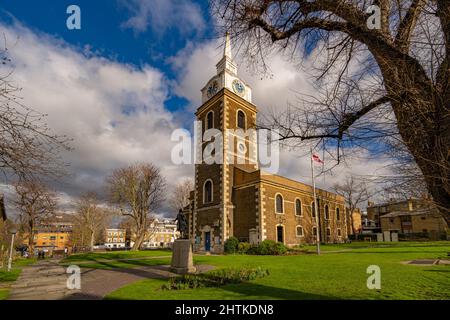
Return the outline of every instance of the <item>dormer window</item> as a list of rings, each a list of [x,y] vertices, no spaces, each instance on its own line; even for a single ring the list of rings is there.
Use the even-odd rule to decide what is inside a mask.
[[[243,111],[239,110],[237,114],[237,127],[245,130],[246,129],[245,122],[245,115]]]

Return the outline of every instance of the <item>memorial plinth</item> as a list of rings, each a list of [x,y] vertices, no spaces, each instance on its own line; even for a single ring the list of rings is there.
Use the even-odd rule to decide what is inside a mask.
[[[180,274],[193,273],[197,271],[193,264],[193,257],[191,241],[188,239],[178,239],[174,241],[173,248],[173,252],[171,266],[171,271],[175,273]]]

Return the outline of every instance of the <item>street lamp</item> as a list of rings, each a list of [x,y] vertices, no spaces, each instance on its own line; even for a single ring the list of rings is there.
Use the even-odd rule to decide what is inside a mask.
[[[14,247],[14,241],[15,235],[17,232],[18,231],[14,228],[12,228],[10,229],[11,237],[12,237],[11,240],[10,253],[8,263],[8,272],[10,272],[12,263],[12,259]]]

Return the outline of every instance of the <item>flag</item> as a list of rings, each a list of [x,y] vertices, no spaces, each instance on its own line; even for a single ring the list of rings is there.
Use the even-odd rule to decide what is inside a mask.
[[[324,160],[323,162],[318,155],[314,154],[312,156],[312,160],[322,164],[324,164]]]

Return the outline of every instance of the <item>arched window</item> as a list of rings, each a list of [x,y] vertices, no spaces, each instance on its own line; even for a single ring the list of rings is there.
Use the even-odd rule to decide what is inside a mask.
[[[329,209],[328,205],[325,205],[325,219],[328,220],[329,218]]]
[[[330,236],[331,234],[331,229],[329,228],[327,228],[326,231],[327,236]]]
[[[313,229],[313,235],[316,236],[317,236],[317,227],[313,227],[312,231]]]
[[[314,200],[311,204],[311,214],[314,219],[316,216],[315,208],[315,204]]]
[[[246,129],[245,124],[245,115],[243,111],[239,110],[237,114],[237,127],[240,128],[244,129],[244,130]]]
[[[209,203],[213,201],[213,187],[212,182],[211,180],[207,180],[204,185],[204,203]]]
[[[336,220],[339,221],[340,221],[340,209],[338,208],[336,208]]]
[[[281,213],[285,212],[283,210],[283,197],[279,194],[277,194],[276,197],[276,213]]]
[[[304,235],[303,230],[304,229],[300,226],[297,226],[296,229],[296,233],[297,237],[302,237]]]
[[[337,234],[340,238],[341,234],[341,229],[337,229]]]
[[[212,129],[214,126],[214,115],[213,111],[212,111],[208,112],[208,113],[206,117],[206,129]]]
[[[299,216],[303,215],[302,214],[302,204],[300,199],[296,199],[295,204],[295,214]]]

